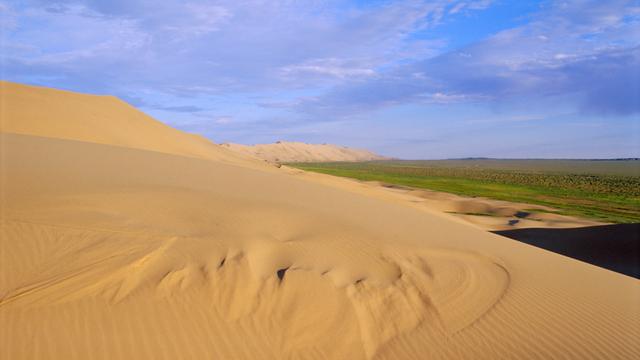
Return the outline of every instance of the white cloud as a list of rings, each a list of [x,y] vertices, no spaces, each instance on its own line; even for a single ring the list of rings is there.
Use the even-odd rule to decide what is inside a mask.
[[[315,59],[307,61],[301,64],[285,66],[281,68],[281,72],[285,77],[296,76],[300,74],[308,74],[341,78],[365,77],[375,75],[375,70],[366,66],[368,64],[361,64],[357,61],[333,58],[327,59]]]
[[[502,31],[486,39],[449,53],[405,65],[360,81],[337,86],[327,93],[295,106],[300,111],[305,111],[317,118],[351,116],[381,108],[409,103],[436,103],[445,104],[482,101],[488,103],[513,101],[519,97],[538,99],[558,97],[572,103],[575,111],[603,114],[629,114],[640,112],[640,104],[637,100],[637,76],[640,63],[640,38],[628,36],[640,32],[640,17],[630,16],[630,1],[598,2],[573,1],[554,4],[535,15],[532,21],[524,25]]]
[[[15,29],[18,23],[17,15],[9,5],[3,2],[0,2],[0,30],[5,31]]]
[[[186,3],[176,9],[177,13],[175,19],[180,19],[180,21],[170,21],[168,25],[163,26],[163,29],[167,30],[175,35],[178,39],[183,40],[187,37],[192,36],[201,36],[212,32],[219,31],[221,26],[228,22],[232,16],[231,11],[225,7],[214,5],[195,3]]]
[[[421,94],[417,97],[423,98],[425,102],[429,103],[444,104],[459,102],[467,100],[467,96],[459,94],[449,94],[438,92],[435,93]]]
[[[224,125],[229,124],[233,122],[233,117],[229,116],[218,116],[220,117],[215,118],[214,122],[217,124]]]
[[[74,63],[92,61],[106,61],[118,58],[122,59],[127,54],[149,45],[151,41],[151,36],[140,29],[137,20],[104,16],[82,5],[74,4],[54,11],[37,8],[28,8],[17,13],[23,25],[24,30],[17,29],[6,36],[6,49],[12,52],[3,55],[21,61],[25,64],[42,65],[58,65],[65,66]],[[62,41],[51,42],[51,33]],[[36,28],[28,28],[26,24],[37,24]]]

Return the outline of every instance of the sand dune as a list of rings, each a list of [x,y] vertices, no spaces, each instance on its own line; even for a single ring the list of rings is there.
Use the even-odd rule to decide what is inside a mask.
[[[0,81],[0,99],[2,106],[2,119],[0,123],[0,131],[4,132],[82,141],[133,148],[234,163],[241,163],[247,166],[265,166],[255,159],[221,147],[198,135],[185,133],[170,127],[139,111],[125,102],[115,97],[83,94],[47,88]]]
[[[438,211],[422,210],[352,182],[329,179],[315,181],[241,157],[237,162],[219,146],[198,147],[201,141],[156,124],[165,138],[157,139],[152,131],[135,132],[124,120],[108,139],[78,129],[87,113],[101,114],[103,120],[135,115],[110,109],[122,103],[88,98],[90,112],[73,115],[83,96],[50,90],[37,96],[43,120],[33,114],[31,129],[13,119],[25,119],[26,96],[8,95],[15,89],[3,85],[0,268],[0,359],[266,359],[585,358],[630,359],[640,357],[640,284],[638,280],[488,233]],[[27,94],[30,88],[14,87]],[[174,135],[180,142],[168,144]]]
[[[329,144],[311,144],[300,142],[291,142],[279,141],[272,144],[259,144],[250,146],[241,144],[227,143],[222,144],[222,146],[243,154],[254,156],[258,158],[277,163],[296,162],[319,162],[342,161],[365,161],[390,159],[390,158],[375,154],[367,150]]]

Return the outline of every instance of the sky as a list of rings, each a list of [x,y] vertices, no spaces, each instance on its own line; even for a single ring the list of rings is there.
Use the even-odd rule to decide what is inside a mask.
[[[634,0],[568,1],[486,0],[351,0],[234,0],[230,1],[126,0],[0,0],[0,77],[5,80],[89,93],[114,95],[171,126],[208,137],[215,142],[268,143],[280,140],[338,144],[369,149],[385,155],[410,159],[476,157],[525,158],[597,158],[640,157],[640,2]]]

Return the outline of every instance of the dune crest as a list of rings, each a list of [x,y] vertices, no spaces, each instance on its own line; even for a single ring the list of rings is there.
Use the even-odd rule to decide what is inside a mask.
[[[230,163],[238,163],[248,166],[264,166],[259,161],[222,147],[198,135],[186,133],[170,127],[154,119],[114,96],[91,95],[21,84],[0,80],[0,100],[2,104],[2,118],[0,122],[0,132],[39,136],[119,146],[208,159]]]
[[[167,127],[166,137],[140,141],[123,121],[120,136],[87,135],[78,129],[84,116],[70,114],[78,102],[89,101],[93,112],[108,113],[121,105],[110,102],[101,103],[48,89],[45,95],[38,92],[40,111],[55,126],[45,127],[46,121],[33,117],[28,128],[11,119],[29,119],[23,112],[28,97],[5,95],[4,102],[21,101],[2,114],[0,193],[0,359],[170,359],[193,358],[273,359],[292,358],[321,359],[528,358],[638,358],[640,284],[637,280],[503,238],[435,212],[424,211],[379,196],[358,184],[324,178],[319,183],[241,156],[237,162],[213,145],[201,153],[190,152],[199,146]],[[172,135],[185,141],[178,147],[166,145]],[[18,92],[29,93],[30,88],[16,87]],[[138,118],[143,129],[147,118]]]

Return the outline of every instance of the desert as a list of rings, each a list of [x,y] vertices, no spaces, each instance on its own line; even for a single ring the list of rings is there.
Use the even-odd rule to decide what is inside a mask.
[[[370,358],[636,358],[640,353],[637,339],[640,335],[640,285],[638,280],[493,234],[437,209],[413,206],[382,188],[324,176],[316,181],[299,175],[167,127],[117,99],[2,82],[2,214],[0,306],[1,356],[6,359],[177,358]],[[127,119],[121,126],[110,127],[117,119]],[[95,125],[77,122],[90,117]]]
[[[640,7],[635,0],[341,0],[303,1],[281,0],[0,0],[0,360],[566,360],[640,360]]]

